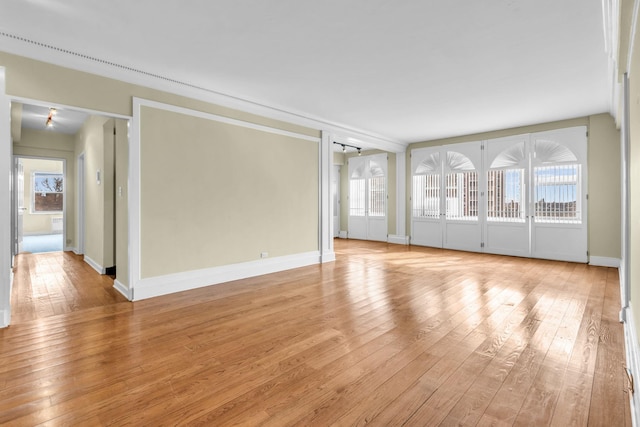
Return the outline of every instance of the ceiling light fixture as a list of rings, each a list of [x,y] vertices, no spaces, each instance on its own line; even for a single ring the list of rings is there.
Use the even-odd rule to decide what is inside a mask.
[[[53,117],[57,112],[55,108],[51,108],[50,107],[49,112],[45,125],[46,124],[47,127],[52,127],[53,125]]]
[[[341,143],[334,141],[333,144],[336,144],[342,146],[342,152],[345,153],[346,153],[348,147],[352,148],[356,150],[359,156],[362,154],[361,151],[362,149],[359,147],[343,143]]]

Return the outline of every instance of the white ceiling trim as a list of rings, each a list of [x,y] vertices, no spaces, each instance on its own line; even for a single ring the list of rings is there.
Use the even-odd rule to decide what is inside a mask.
[[[117,80],[183,96],[250,113],[306,127],[330,132],[338,138],[349,139],[369,148],[375,148],[392,152],[404,152],[409,142],[390,139],[376,134],[295,111],[289,111],[277,106],[265,105],[248,99],[244,99],[163,76],[88,55],[83,54],[0,30],[0,35],[4,40],[2,50],[9,53]]]

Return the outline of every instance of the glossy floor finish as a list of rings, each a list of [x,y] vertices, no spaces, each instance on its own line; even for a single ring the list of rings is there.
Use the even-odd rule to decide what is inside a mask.
[[[619,294],[617,270],[577,264],[466,253],[368,242],[336,240],[338,261],[132,303],[125,301],[72,255],[60,255],[55,263],[50,254],[20,256],[14,289],[14,324],[0,333],[0,424],[17,425],[272,425],[326,426],[331,425],[573,425],[620,426],[631,425],[623,368],[623,330],[618,320]]]

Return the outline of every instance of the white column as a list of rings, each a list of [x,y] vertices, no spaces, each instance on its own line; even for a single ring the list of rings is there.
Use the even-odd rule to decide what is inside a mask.
[[[11,311],[10,298],[12,279],[11,256],[11,247],[13,243],[11,237],[11,210],[12,156],[10,125],[10,101],[5,92],[5,68],[0,67],[0,204],[3,208],[0,211],[0,253],[0,327],[7,327],[10,323]]]
[[[406,152],[396,152],[396,229],[396,233],[394,236],[390,236],[389,241],[391,243],[402,244],[406,245],[409,243],[406,228],[406,205],[407,201],[406,192]]]
[[[319,232],[319,241],[320,259],[321,263],[335,261],[335,254],[333,244],[333,199],[331,196],[331,176],[333,167],[331,135],[327,132],[323,130],[319,150],[319,201],[320,211],[319,219],[320,223]]]

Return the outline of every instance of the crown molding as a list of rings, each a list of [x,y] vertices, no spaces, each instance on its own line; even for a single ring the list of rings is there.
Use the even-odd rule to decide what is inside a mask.
[[[143,70],[121,64],[102,58],[51,45],[4,31],[0,27],[0,36],[3,40],[2,51],[12,54],[112,79],[206,102],[314,129],[328,131],[342,139],[348,139],[370,147],[392,152],[404,152],[410,141],[396,140],[344,124],[335,122],[281,106],[267,104],[258,100],[242,98],[214,89],[202,87]]]

